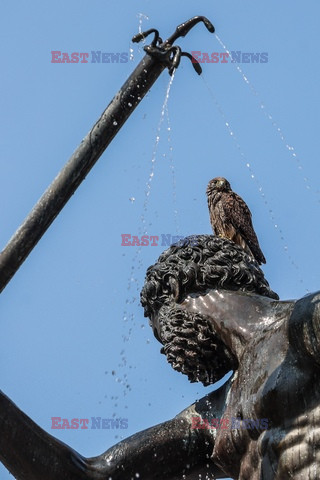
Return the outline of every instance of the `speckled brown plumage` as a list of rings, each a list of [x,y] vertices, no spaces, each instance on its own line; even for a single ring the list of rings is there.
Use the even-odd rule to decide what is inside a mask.
[[[251,212],[243,199],[232,190],[229,182],[224,177],[216,177],[209,182],[207,189],[207,196],[211,225],[216,236],[228,239],[239,245],[256,260],[259,264],[267,262],[260,248],[259,243],[252,224]]]

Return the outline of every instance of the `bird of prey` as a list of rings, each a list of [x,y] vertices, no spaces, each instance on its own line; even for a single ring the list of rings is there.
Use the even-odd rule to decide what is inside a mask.
[[[228,239],[239,245],[259,263],[266,263],[265,258],[260,248],[258,240],[252,224],[251,212],[243,199],[232,190],[229,182],[224,177],[216,177],[209,182],[206,192],[207,196],[211,225],[215,235]]]

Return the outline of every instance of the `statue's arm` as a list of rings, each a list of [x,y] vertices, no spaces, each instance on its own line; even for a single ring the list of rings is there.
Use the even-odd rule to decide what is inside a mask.
[[[47,433],[38,426],[0,391],[0,460],[17,480],[88,480],[126,480],[130,480],[138,472],[140,480],[179,480],[184,473],[186,480],[198,479],[200,474],[209,473],[208,479],[221,478],[226,476],[214,466],[210,459],[214,444],[215,431],[192,429],[192,416],[220,416],[228,386],[224,386],[182,412],[173,419],[138,433],[124,440],[97,457],[86,459],[69,447]]]
[[[95,477],[88,476],[86,472],[86,460],[80,455],[72,449],[47,433],[37,425],[25,414],[5,395],[0,390],[0,460],[10,472],[17,480],[68,480],[87,480]]]
[[[201,429],[192,429],[192,417],[213,418],[220,418],[225,405],[226,395],[231,383],[227,382],[224,386],[203,398],[183,411],[173,419],[133,435],[112,447],[100,456],[88,459],[91,468],[105,474],[101,477],[106,480],[110,477],[114,480],[131,480],[131,478],[139,478],[145,480],[179,480],[183,479],[190,480],[198,480],[200,473],[205,479],[225,478],[225,474],[215,466],[210,458],[214,447],[215,437],[215,430]],[[135,477],[136,472],[140,477]]]

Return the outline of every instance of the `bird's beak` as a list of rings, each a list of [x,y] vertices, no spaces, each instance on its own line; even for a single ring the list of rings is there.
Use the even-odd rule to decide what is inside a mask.
[[[206,193],[207,195],[211,193],[212,193],[213,189],[214,189],[214,185],[210,185],[212,184],[208,185],[207,190],[206,188]]]

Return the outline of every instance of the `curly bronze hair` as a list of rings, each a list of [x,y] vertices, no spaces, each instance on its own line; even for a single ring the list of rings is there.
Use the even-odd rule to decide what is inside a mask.
[[[228,372],[237,368],[238,364],[237,360],[215,332],[211,323],[207,321],[207,318],[197,313],[192,313],[180,308],[177,304],[173,303],[172,305],[165,305],[158,311],[158,317],[162,344],[161,353],[165,354],[168,362],[174,369],[186,375],[191,383],[200,381],[206,386],[214,383],[220,379]]]
[[[254,293],[275,299],[279,299],[278,295],[271,290],[258,263],[239,246],[229,240],[211,235],[195,235],[186,238],[182,241],[172,245],[164,252],[160,256],[156,264],[149,267],[146,274],[145,284],[141,292],[141,303],[144,308],[144,315],[149,318],[152,312],[157,312],[161,306],[173,300],[179,302],[190,293],[204,292],[208,289],[238,290],[250,293]]]
[[[237,360],[215,332],[211,323],[202,315],[182,309],[179,304],[189,293],[200,293],[212,288],[231,290],[239,290],[278,299],[278,295],[271,290],[258,263],[239,246],[231,241],[211,235],[198,235],[188,237],[167,249],[159,258],[156,264],[148,268],[145,283],[141,293],[141,300],[145,316],[152,318],[152,314],[157,314],[159,329],[159,339],[163,345],[161,352],[165,354],[168,361],[174,369],[187,375],[191,382],[201,381],[205,386],[214,383],[220,379],[228,372],[237,368]]]

